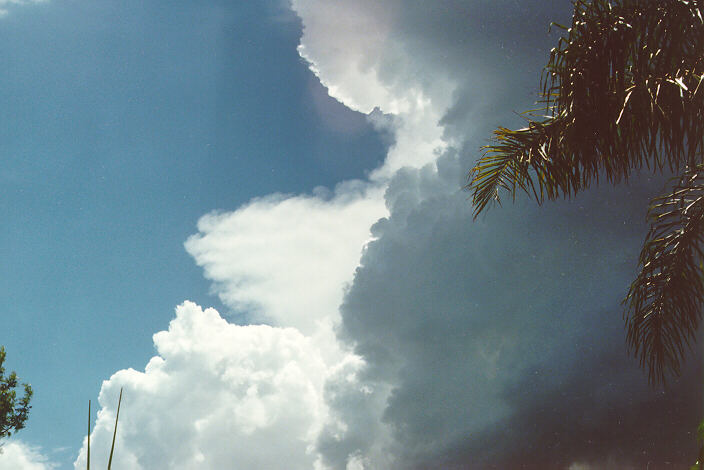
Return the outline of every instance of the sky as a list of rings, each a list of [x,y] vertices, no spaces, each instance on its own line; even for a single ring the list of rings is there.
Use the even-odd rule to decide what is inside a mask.
[[[534,104],[541,69],[558,35],[548,24],[569,22],[572,4],[566,0],[329,1],[315,0],[202,1],[0,0],[0,153],[1,274],[0,307],[5,323],[6,366],[35,389],[28,427],[4,443],[0,470],[85,469],[87,405],[91,399],[91,463],[97,468],[106,467],[119,390],[123,395],[113,468],[146,469],[568,469],[683,468],[697,458],[694,431],[703,411],[701,346],[696,348],[681,377],[655,389],[626,349],[621,302],[636,271],[647,202],[661,191],[666,178],[643,173],[625,185],[596,187],[572,199],[538,206],[523,196],[474,220],[466,176],[496,125],[520,126],[516,113]]]

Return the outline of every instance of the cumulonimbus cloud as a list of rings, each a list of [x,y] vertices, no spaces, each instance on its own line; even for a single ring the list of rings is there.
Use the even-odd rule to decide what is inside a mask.
[[[193,303],[187,302],[178,307],[168,330],[154,334],[154,342],[157,352],[142,373],[132,369],[119,371],[103,384],[99,399],[101,409],[93,432],[91,449],[92,465],[105,468],[114,423],[119,389],[124,389],[117,436],[118,447],[113,464],[116,468],[145,469],[161,468],[180,469],[229,468],[278,468],[309,469],[315,465],[316,457],[312,444],[325,418],[326,408],[319,391],[326,376],[327,364],[318,347],[296,329],[256,325],[240,326],[229,323],[213,309],[202,309]],[[76,468],[85,468],[85,446],[75,464]]]
[[[366,462],[370,468],[480,468],[525,465],[535,468],[557,468],[610,461],[625,465],[688,461],[687,450],[694,452],[694,442],[686,439],[697,420],[680,414],[682,403],[699,410],[697,371],[691,370],[662,395],[650,390],[640,369],[625,353],[620,301],[632,276],[644,230],[639,212],[662,182],[636,181],[632,188],[602,189],[567,203],[557,203],[541,209],[522,202],[473,223],[467,195],[460,190],[461,175],[467,171],[482,142],[477,136],[489,134],[496,116],[486,110],[512,100],[519,106],[527,98],[513,91],[529,89],[515,67],[535,63],[534,52],[527,59],[520,54],[540,45],[549,50],[546,24],[566,13],[565,7],[548,10],[529,3],[456,1],[442,9],[424,4],[356,2],[353,7],[322,1],[293,2],[305,23],[301,51],[323,83],[331,83],[331,93],[353,108],[366,110],[373,105],[406,119],[426,120],[426,129],[442,127],[432,165],[386,163],[389,187],[385,196],[391,215],[374,225],[374,239],[368,246],[342,306],[340,336],[365,361],[352,380],[330,378],[332,413],[349,426],[331,426],[320,436],[319,447],[329,466],[342,469],[350,462]],[[361,23],[373,33],[360,41],[350,40]],[[396,127],[397,149],[405,142],[402,123]],[[651,427],[645,427],[640,410],[650,409]],[[354,416],[374,416],[378,419],[357,420]],[[393,437],[375,440],[375,434]]]
[[[625,352],[619,302],[632,274],[644,228],[639,215],[656,183],[636,180],[631,188],[605,189],[541,208],[522,200],[473,222],[467,194],[460,190],[465,174],[489,131],[512,111],[505,103],[523,103],[540,69],[532,69],[552,43],[544,33],[550,20],[567,12],[569,3],[548,10],[543,2],[453,0],[441,8],[428,2],[294,0],[292,4],[304,27],[299,51],[333,96],[352,109],[368,113],[378,108],[372,119],[393,133],[394,143],[384,164],[366,180],[310,195],[261,197],[234,211],[204,216],[186,246],[226,305],[256,325],[233,325],[214,311],[185,302],[167,330],[154,336],[157,354],[143,372],[121,370],[103,384],[94,438],[96,455],[106,454],[119,386],[125,388],[125,407],[118,436],[121,464],[131,468],[328,468],[339,469],[492,468],[588,468],[612,462],[622,465],[691,461],[688,437],[700,409],[698,371],[693,369],[663,394],[648,389],[643,374]]]

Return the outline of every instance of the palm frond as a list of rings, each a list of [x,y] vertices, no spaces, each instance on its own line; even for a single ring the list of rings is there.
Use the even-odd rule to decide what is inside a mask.
[[[470,185],[474,190],[473,201],[475,208],[475,218],[492,201],[500,202],[499,190],[507,190],[515,199],[516,191],[520,189],[532,195],[539,204],[546,199],[554,199],[562,195],[572,195],[592,179],[583,174],[579,165],[575,165],[569,153],[564,151],[561,137],[564,127],[564,120],[559,116],[538,121],[530,121],[528,127],[517,130],[502,128],[496,129],[494,139],[496,144],[484,147],[485,153],[470,174],[471,181]]]
[[[668,370],[678,375],[687,350],[693,341],[702,316],[702,305],[704,301],[704,254],[702,250],[704,239],[704,165],[684,172],[670,194],[653,200],[648,215],[651,226],[640,256],[640,273],[631,286],[625,301],[627,305],[627,342],[644,367],[648,368],[650,383],[664,382]]]
[[[496,148],[488,149],[486,154],[472,171],[472,184],[475,190],[473,197],[474,211],[475,217],[484,209],[489,202],[496,201],[500,203],[499,190],[503,189],[515,194],[517,186],[527,192],[529,186],[534,189],[533,181],[528,170],[528,162],[522,158],[522,149],[528,147],[526,140],[536,140],[540,139],[533,130],[529,128],[514,131],[504,128],[500,128],[495,133],[495,138],[498,142]]]
[[[598,181],[600,175],[613,183],[628,179],[632,170],[641,168],[678,170],[698,163],[704,143],[704,87],[700,86],[704,72],[704,23],[699,0],[619,0],[576,0],[572,23],[551,53],[541,80],[541,109],[524,115],[530,120],[526,128],[515,131],[504,128],[495,131],[494,141],[483,148],[484,154],[471,172],[468,187],[472,191],[476,217],[492,201],[499,201],[499,190],[508,190],[514,197],[518,188],[530,193],[538,200],[568,197]]]

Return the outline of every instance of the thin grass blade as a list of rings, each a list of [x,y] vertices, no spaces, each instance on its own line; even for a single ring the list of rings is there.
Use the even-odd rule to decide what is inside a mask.
[[[111,466],[113,455],[115,443],[117,427],[118,423],[120,409],[122,393],[122,389],[121,387],[119,398],[115,424],[112,442],[110,454],[108,463],[107,470],[111,470]]]
[[[90,470],[90,440],[91,428],[90,430],[91,422],[91,401],[89,400],[88,420],[87,449],[87,470]]]

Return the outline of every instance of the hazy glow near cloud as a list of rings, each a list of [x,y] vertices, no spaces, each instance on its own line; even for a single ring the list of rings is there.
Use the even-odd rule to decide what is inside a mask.
[[[17,5],[23,5],[37,3],[43,3],[49,0],[0,0],[0,17],[6,16],[9,12],[10,8]]]
[[[0,470],[50,470],[56,467],[47,457],[42,454],[42,450],[35,447],[29,446],[22,442],[17,440],[11,440],[2,444],[2,451],[0,454]]]
[[[364,244],[370,237],[369,226],[386,214],[383,198],[383,188],[360,182],[341,184],[334,193],[308,196],[291,196],[275,195],[255,200],[233,212],[212,214],[202,217],[198,225],[199,233],[187,240],[186,249],[205,270],[205,276],[216,283],[216,290],[225,304],[236,310],[249,312],[250,321],[271,323],[278,326],[292,326],[307,334],[315,332],[320,323],[338,319],[337,309],[342,300],[343,286],[351,281]]]
[[[369,114],[376,108],[396,116],[394,123],[396,143],[387,156],[385,163],[371,175],[374,180],[387,179],[403,166],[421,167],[432,162],[447,145],[442,136],[442,129],[439,122],[449,105],[455,85],[441,69],[433,69],[431,81],[425,73],[417,73],[420,62],[399,38],[392,26],[402,5],[397,1],[380,2],[366,1],[337,3],[320,0],[293,0],[293,7],[302,19],[304,27],[299,52],[311,65],[311,69],[328,89],[330,95],[352,109]]]

